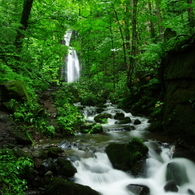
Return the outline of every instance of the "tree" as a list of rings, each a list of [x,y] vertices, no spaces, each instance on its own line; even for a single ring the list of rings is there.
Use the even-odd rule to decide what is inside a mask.
[[[22,43],[23,37],[24,39],[24,30],[25,32],[28,26],[28,21],[30,16],[31,8],[32,10],[32,5],[34,0],[24,0],[23,7],[23,9],[20,23],[21,25],[17,31],[17,35],[16,37],[15,44],[19,51],[21,51]]]

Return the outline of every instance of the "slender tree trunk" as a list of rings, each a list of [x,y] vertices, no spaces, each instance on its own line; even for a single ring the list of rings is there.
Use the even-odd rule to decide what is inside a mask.
[[[193,27],[194,21],[194,12],[192,6],[192,0],[187,0],[187,2],[189,6],[188,11],[187,9],[188,15],[188,20],[190,27]]]
[[[130,2],[132,10],[131,15],[132,34],[131,45],[130,55],[129,58],[129,62],[127,70],[127,84],[129,88],[131,88],[132,82],[133,72],[136,65],[136,60],[135,58],[138,52],[137,41],[138,43],[137,28],[137,8],[138,0],[131,0]]]
[[[22,44],[24,37],[24,30],[25,32],[28,26],[28,21],[30,16],[31,8],[32,10],[32,5],[34,0],[24,0],[23,7],[23,9],[21,19],[20,21],[21,27],[18,29],[15,41],[15,45],[17,48],[19,52],[20,52],[22,48]]]
[[[150,19],[150,30],[151,38],[155,38],[156,34],[155,35],[155,30],[153,21]],[[148,0],[148,6],[150,13],[151,17],[153,15],[152,10],[152,6],[150,0]]]
[[[123,59],[125,67],[127,67],[127,54],[125,42],[126,42],[125,39],[125,38],[122,27],[119,20],[118,14],[114,7],[114,6],[113,4],[113,9],[115,16],[117,22],[119,26],[119,29],[122,41],[123,55]]]
[[[162,17],[161,13],[160,4],[161,0],[155,0],[156,6],[156,14],[158,18],[158,25],[159,33],[161,40],[163,37],[163,28],[161,24],[162,24]]]

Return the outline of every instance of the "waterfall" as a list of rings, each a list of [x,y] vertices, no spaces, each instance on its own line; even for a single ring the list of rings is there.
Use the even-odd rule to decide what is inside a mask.
[[[72,48],[68,46],[70,46],[70,42],[72,34],[72,30],[69,30],[64,36],[65,45],[69,47],[68,54],[66,58],[65,57],[66,67],[66,80],[68,83],[73,82],[78,80],[80,76],[80,66],[78,57],[77,52]]]

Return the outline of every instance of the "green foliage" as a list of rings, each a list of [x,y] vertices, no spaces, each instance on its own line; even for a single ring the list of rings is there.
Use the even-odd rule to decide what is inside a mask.
[[[33,166],[33,164],[31,160],[27,158],[21,157],[17,159],[14,155],[12,151],[13,150],[5,149],[0,149],[0,178],[1,192],[5,195],[15,195],[15,194],[19,195],[23,195],[25,194],[24,192],[27,188],[27,183],[25,179],[24,180],[25,175],[30,173]]]
[[[9,103],[9,105],[14,111],[12,115],[15,121],[23,124],[24,125],[25,123],[27,130],[28,128],[32,128],[37,132],[42,132],[44,135],[49,136],[54,136],[55,134],[55,128],[54,126],[49,124],[47,120],[47,115],[44,111],[38,104],[27,102],[22,103],[15,100],[16,99],[11,99]]]
[[[76,106],[72,105],[68,103],[67,103],[62,106],[63,107],[58,107],[58,115],[57,119],[59,127],[59,131],[62,133],[66,135],[74,135],[75,133],[75,127],[83,123],[83,117]]]
[[[79,111],[77,107],[73,105],[74,99],[75,101],[78,97],[78,93],[77,84],[65,84],[62,88],[61,86],[61,90],[59,90],[53,94],[55,102],[56,105],[58,110],[57,119],[59,127],[59,129],[58,131],[66,135],[74,135],[76,126],[77,126],[83,123],[84,119],[84,118]]]
[[[164,103],[160,101],[157,101],[152,111],[151,116],[152,117],[158,117],[161,113],[163,106]]]

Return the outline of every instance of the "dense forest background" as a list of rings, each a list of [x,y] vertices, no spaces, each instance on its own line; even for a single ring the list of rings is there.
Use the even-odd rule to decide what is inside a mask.
[[[162,131],[162,111],[164,103],[164,89],[162,84],[164,75],[162,64],[170,51],[189,46],[194,40],[194,14],[195,2],[191,0],[81,0],[20,0],[0,0],[0,35],[1,39],[0,56],[0,104],[1,112],[8,112],[17,125],[16,131],[24,132],[30,139],[32,143],[37,139],[43,139],[42,135],[49,137],[56,136],[60,133],[64,135],[73,135],[79,125],[83,124],[83,117],[73,103],[80,101],[84,105],[99,105],[109,99],[124,109],[130,110],[134,114],[148,116],[153,120],[158,131]],[[81,68],[81,77],[77,82],[66,83],[62,72],[66,64],[65,59],[69,48],[64,43],[64,36],[69,29],[74,30],[70,45],[78,52]],[[194,97],[188,100],[194,107]],[[31,163],[26,161],[28,165]]]
[[[42,1],[34,0],[30,0],[18,1],[14,0],[6,1],[0,1],[1,17],[1,46],[0,57],[1,61],[0,83],[6,86],[5,82],[18,81],[22,82],[27,90],[26,100],[19,101],[18,99],[10,96],[3,97],[3,92],[1,92],[1,106],[11,111],[16,121],[31,123],[44,131],[53,133],[54,129],[53,125],[47,125],[40,116],[40,104],[41,94],[53,85],[60,86],[64,86],[55,94],[55,99],[60,117],[58,120],[63,126],[72,129],[71,125],[65,125],[62,123],[71,124],[75,122],[75,113],[79,113],[69,103],[80,100],[86,104],[98,104],[102,102],[101,98],[108,99],[122,107],[127,109],[131,109],[133,113],[145,115],[155,115],[160,112],[160,108],[163,104],[162,86],[160,84],[161,78],[159,72],[160,64],[170,50],[178,47],[188,39],[193,39],[194,29],[194,14],[193,10],[195,5],[192,0],[185,0],[181,1],[173,0],[168,1],[156,0],[139,1],[137,0],[91,1],[58,0],[54,2],[49,0]],[[72,29],[74,33],[71,40],[71,45],[78,53],[81,66],[81,78],[77,83],[67,84],[63,75],[62,70],[65,65],[65,57],[68,52],[68,46],[64,45],[64,35],[68,29]],[[35,125],[37,116],[42,121]],[[66,110],[61,107],[71,107]]]

